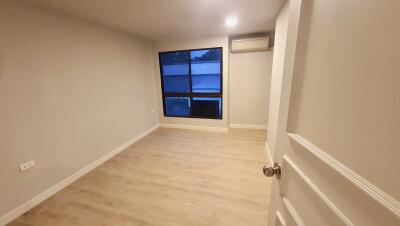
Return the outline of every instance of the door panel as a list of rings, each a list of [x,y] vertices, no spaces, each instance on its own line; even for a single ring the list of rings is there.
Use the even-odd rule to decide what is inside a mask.
[[[400,189],[398,140],[400,133],[400,91],[397,87],[400,83],[400,28],[392,22],[400,20],[400,2],[395,0],[379,1],[367,0],[337,1],[287,0],[277,19],[271,93],[267,149],[275,162],[281,164],[281,179],[274,177],[271,198],[269,225],[279,225],[283,222],[287,225],[356,225],[371,226],[380,225],[391,226],[400,225]]]
[[[299,134],[372,183],[379,185],[380,189],[400,201],[400,182],[398,160],[400,156],[398,139],[400,135],[400,93],[399,89],[400,79],[400,27],[398,23],[399,19],[400,1],[396,0],[375,1],[377,0],[325,1],[306,1],[305,9],[311,18],[303,24],[308,30],[306,37],[300,37],[298,47],[307,49],[298,49],[298,59],[302,58],[301,66],[296,62],[290,101],[289,121],[286,131]],[[379,163],[380,170],[375,170],[370,166]],[[384,170],[385,176],[381,175]]]
[[[305,219],[312,219],[312,222],[305,222],[306,225],[314,224],[319,225],[331,225],[335,226],[344,225],[352,225],[352,223],[318,187],[304,172],[301,167],[297,166],[288,156],[283,155],[282,168],[285,172],[285,175],[280,182],[280,186],[281,196],[288,199],[292,200],[294,206],[296,206],[301,216],[310,216]],[[301,208],[305,206],[308,208]]]
[[[294,156],[290,158],[286,156],[283,157],[283,167],[287,169],[287,175],[292,169],[296,169],[297,174],[302,174],[303,180],[307,182],[314,191],[336,214],[347,226],[352,224],[357,225],[398,225],[399,221],[398,214],[398,202],[387,195],[377,187],[366,180],[359,175],[330,156],[325,152],[297,134],[288,134],[290,141],[290,150],[284,155],[289,155]],[[364,216],[361,218],[352,218],[350,221],[349,216]],[[287,177],[282,177],[281,184]],[[290,167],[285,167],[288,162]]]

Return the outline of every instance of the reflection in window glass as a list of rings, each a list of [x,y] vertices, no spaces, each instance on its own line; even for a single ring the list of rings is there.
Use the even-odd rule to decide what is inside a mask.
[[[194,97],[192,101],[191,111],[191,115],[197,117],[213,118],[217,118],[221,117],[222,109],[222,103],[221,98],[214,98]]]
[[[159,52],[161,79],[162,83],[164,108],[164,115],[174,117],[194,117],[199,118],[222,119],[222,47],[192,50],[185,50],[170,52]]]
[[[216,49],[200,50],[190,51],[191,63],[192,85],[192,92],[197,93],[219,93],[221,90],[221,73],[221,49],[218,48]]]
[[[189,93],[190,91],[189,69],[188,58],[188,52],[173,52],[171,53],[164,53],[160,54],[160,61],[162,66],[162,70],[164,85],[164,92],[179,93]]]
[[[174,116],[189,116],[190,114],[190,98],[186,97],[166,97],[165,100],[166,111],[167,115]]]

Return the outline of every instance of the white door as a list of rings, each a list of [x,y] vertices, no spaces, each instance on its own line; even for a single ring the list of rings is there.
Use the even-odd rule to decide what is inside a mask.
[[[274,177],[269,214],[269,226],[286,225],[336,226],[341,225],[384,226],[400,226],[400,123],[400,0],[327,0],[323,1],[311,0],[287,0],[278,17],[276,29],[267,145],[272,159],[281,166],[281,178]]]

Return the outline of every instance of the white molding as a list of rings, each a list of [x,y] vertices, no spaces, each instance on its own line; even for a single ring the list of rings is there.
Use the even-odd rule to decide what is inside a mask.
[[[336,171],[355,185],[390,211],[394,213],[398,217],[400,217],[400,202],[383,191],[369,181],[358,174],[319,148],[310,142],[300,135],[292,133],[288,133],[289,137],[293,140],[298,143],[315,156]]]
[[[275,216],[275,222],[276,220],[275,225],[278,226],[287,226],[286,222],[283,217],[281,213],[278,211],[276,211]]]
[[[283,158],[283,162],[289,164],[290,166],[300,177],[311,189],[335,214],[344,224],[345,225],[349,226],[353,226],[354,225],[348,218],[348,217],[343,214],[338,207],[334,205],[332,201],[312,182],[310,178],[306,176],[303,172],[288,156],[284,155]]]
[[[229,127],[231,128],[235,128],[250,129],[260,129],[265,130],[267,129],[267,125],[258,125],[242,124],[230,124]]]
[[[293,220],[296,224],[298,226],[305,226],[305,225],[295,209],[289,200],[284,196],[282,197],[283,205],[285,206]]]
[[[265,146],[267,157],[268,158],[270,163],[274,163],[273,157],[271,151],[271,149],[269,147],[268,142],[265,142]]]
[[[169,128],[187,129],[198,130],[214,131],[223,132],[228,132],[228,128],[224,127],[216,127],[200,126],[192,125],[180,124],[176,124],[160,123],[160,127]]]
[[[111,158],[141,139],[155,130],[160,126],[157,124],[144,132],[138,135],[132,139],[91,163],[85,167],[68,177],[36,196],[14,209],[4,215],[0,217],[0,225],[4,225],[10,222],[45,200],[56,193],[75,181]]]

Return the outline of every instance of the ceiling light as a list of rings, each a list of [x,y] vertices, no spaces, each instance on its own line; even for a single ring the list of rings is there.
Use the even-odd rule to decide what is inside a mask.
[[[225,21],[225,26],[228,27],[232,27],[236,26],[238,22],[238,18],[234,16],[229,16],[231,17],[227,17]]]

